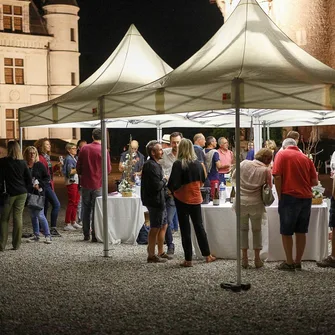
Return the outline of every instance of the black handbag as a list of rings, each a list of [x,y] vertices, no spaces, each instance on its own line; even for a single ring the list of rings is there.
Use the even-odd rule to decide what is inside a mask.
[[[28,208],[35,210],[42,210],[44,207],[45,201],[45,197],[41,195],[32,193],[28,193],[27,197],[27,201],[26,204]]]

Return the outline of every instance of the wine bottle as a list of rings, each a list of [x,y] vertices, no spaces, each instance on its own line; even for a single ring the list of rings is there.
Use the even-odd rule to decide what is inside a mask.
[[[235,198],[235,194],[236,195],[234,186],[232,186],[232,189],[230,195],[230,201],[232,204]]]
[[[215,183],[215,188],[213,200],[213,205],[217,206],[218,205],[220,204],[219,192],[218,183]]]

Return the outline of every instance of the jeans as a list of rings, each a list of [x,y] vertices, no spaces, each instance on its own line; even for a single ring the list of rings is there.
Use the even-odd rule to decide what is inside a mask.
[[[173,219],[172,224],[172,228],[174,231],[178,231],[179,225],[177,211],[176,211],[174,216]]]
[[[45,200],[44,213],[46,218],[47,218],[47,214],[49,202],[50,202],[52,207],[51,214],[51,228],[56,228],[57,224],[57,220],[60,208],[60,203],[54,190],[52,189],[50,184],[46,184],[45,187]]]
[[[166,243],[168,248],[173,248],[174,246],[173,241],[172,228],[171,228],[173,224],[173,219],[176,213],[176,208],[174,200],[172,197],[169,197],[166,202],[167,222],[168,224],[165,237]]]
[[[192,247],[191,232],[190,223],[189,219],[191,218],[194,228],[197,239],[198,244],[202,254],[205,257],[210,255],[210,251],[206,233],[203,226],[202,222],[201,209],[201,205],[194,205],[186,204],[176,199],[175,198],[175,202],[177,210],[182,241],[182,245],[184,250],[185,260],[190,262],[192,259]]]
[[[82,219],[83,225],[83,233],[85,237],[89,237],[90,235],[90,227],[91,217],[92,219],[92,226],[91,224],[92,232],[92,237],[95,237],[94,219],[95,203],[96,197],[101,196],[102,194],[102,188],[96,189],[89,189],[82,187],[82,197],[83,215]]]
[[[23,212],[27,196],[27,193],[26,193],[15,196],[11,196],[9,200],[9,204],[5,204],[2,210],[1,216],[0,227],[0,252],[5,250],[8,238],[8,227],[11,213],[13,213],[13,222],[12,241],[12,245],[14,249],[18,249],[20,247],[21,243],[22,230]]]
[[[70,184],[65,187],[67,187],[68,199],[68,203],[66,211],[65,219],[65,223],[71,223],[76,222],[77,213],[77,209],[80,198],[80,196],[78,188],[78,184]]]
[[[33,232],[35,236],[39,236],[40,232],[40,225],[43,230],[44,234],[45,237],[50,236],[50,232],[47,219],[46,219],[43,208],[42,210],[38,210],[30,209],[30,214],[32,223],[33,231]]]

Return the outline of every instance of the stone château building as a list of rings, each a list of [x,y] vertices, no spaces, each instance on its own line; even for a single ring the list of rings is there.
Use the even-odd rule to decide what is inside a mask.
[[[76,0],[42,0],[42,13],[32,0],[0,0],[0,66],[3,70],[0,75],[0,139],[19,139],[18,109],[21,107],[46,101],[57,97],[67,92],[79,84],[79,61],[78,40],[78,14],[79,8]],[[79,129],[25,128],[23,134],[23,139],[29,140],[44,137],[69,139],[76,139],[80,137]]]
[[[314,57],[331,67],[335,69],[335,26],[334,22],[335,12],[335,0],[257,0],[261,7],[283,32],[287,35],[299,46]],[[224,21],[228,20],[230,15],[237,5],[240,0],[208,0],[212,4],[217,4],[223,16]],[[323,138],[335,139],[335,126],[323,126],[318,128],[318,135]],[[307,141],[312,127],[299,127],[299,131]]]

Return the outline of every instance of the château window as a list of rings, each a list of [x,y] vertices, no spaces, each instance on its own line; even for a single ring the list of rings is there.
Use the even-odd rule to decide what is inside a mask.
[[[16,109],[6,109],[6,138],[9,139],[18,139],[19,137],[19,129],[18,114],[18,110]]]
[[[71,74],[71,84],[72,86],[76,86],[76,75],[73,71]]]
[[[4,31],[11,32],[13,31],[18,32],[22,32],[23,30],[22,20],[23,21],[22,7],[19,6],[3,5],[3,17]]]
[[[5,71],[5,83],[7,84],[11,84],[24,85],[24,63],[23,59],[14,58],[6,58],[4,59]]]
[[[72,28],[70,30],[70,37],[71,41],[75,42],[76,41],[75,38],[75,30],[76,29]]]

